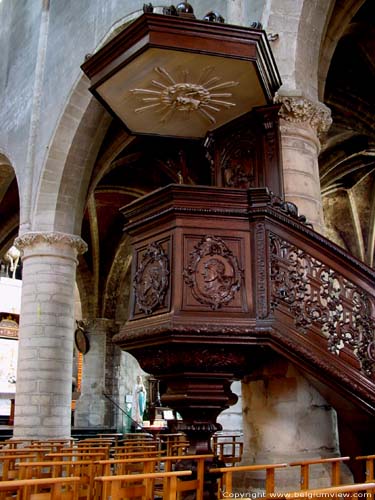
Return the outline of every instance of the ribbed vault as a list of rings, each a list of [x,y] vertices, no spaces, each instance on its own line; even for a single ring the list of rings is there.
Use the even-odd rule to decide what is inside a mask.
[[[320,172],[324,211],[328,237],[371,266],[374,262],[375,201],[375,99],[373,90],[375,86],[375,3],[368,0],[356,12],[336,47],[327,76],[325,91],[325,103],[332,109],[333,125],[324,141],[324,145],[320,158]],[[362,2],[352,2],[350,7],[353,12]],[[328,33],[333,31],[336,24],[332,20],[332,26],[328,29]],[[348,12],[348,5],[341,13],[341,17]]]

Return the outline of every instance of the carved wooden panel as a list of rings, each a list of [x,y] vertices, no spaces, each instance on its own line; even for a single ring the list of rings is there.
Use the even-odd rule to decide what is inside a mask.
[[[150,242],[146,245],[136,249],[135,254],[135,263],[133,284],[132,317],[138,317],[144,315],[149,315],[156,313],[166,312],[170,306],[170,253],[171,243],[168,238],[163,240]]]
[[[244,293],[244,277],[242,257],[243,252],[242,247],[243,241],[238,238],[222,238],[216,235],[199,236],[185,235],[184,244],[184,309],[200,309],[216,311],[241,311],[245,308]]]
[[[259,108],[235,121],[210,134],[206,140],[207,156],[211,163],[213,184],[222,187],[248,189],[267,186],[272,192],[279,196],[283,195],[282,169],[280,153],[280,141],[278,125],[278,106],[268,106]]]

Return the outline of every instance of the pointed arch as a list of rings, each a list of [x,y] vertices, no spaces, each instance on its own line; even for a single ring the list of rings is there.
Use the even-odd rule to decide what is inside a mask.
[[[7,249],[12,245],[14,240],[18,233],[19,221],[20,200],[18,183],[17,179],[16,172],[8,156],[0,151],[0,218],[1,222],[0,231],[0,256],[4,254]]]

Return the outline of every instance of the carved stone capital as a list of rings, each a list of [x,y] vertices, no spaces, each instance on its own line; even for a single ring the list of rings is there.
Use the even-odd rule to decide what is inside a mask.
[[[17,248],[23,253],[26,248],[29,248],[39,244],[47,244],[51,246],[61,244],[70,246],[77,251],[77,254],[82,254],[86,252],[88,247],[86,243],[80,236],[58,232],[28,232],[17,238],[14,243]]]
[[[327,132],[332,123],[331,112],[329,108],[322,103],[312,101],[302,96],[283,96],[276,93],[275,102],[281,105],[279,116],[283,119],[289,122],[301,123],[306,122],[320,135]]]

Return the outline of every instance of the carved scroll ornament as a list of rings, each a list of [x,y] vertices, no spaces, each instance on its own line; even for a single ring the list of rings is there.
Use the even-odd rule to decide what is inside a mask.
[[[234,298],[236,293],[240,288],[243,273],[239,266],[237,258],[226,245],[223,240],[218,237],[212,236],[206,236],[195,246],[194,251],[190,254],[190,258],[188,266],[184,271],[184,279],[186,284],[191,287],[192,293],[195,299],[202,304],[209,306],[212,310],[217,310],[231,302]]]
[[[161,245],[157,243],[151,243],[147,248],[142,257],[137,269],[134,281],[135,298],[138,308],[147,314],[151,314],[156,309],[163,306],[165,297],[169,286],[169,260]]]
[[[286,305],[293,314],[296,327],[304,333],[312,326],[318,327],[327,340],[327,347],[332,353],[339,355],[344,346],[350,348],[358,360],[362,371],[372,378],[375,374],[375,319],[371,315],[374,305],[373,299],[362,289],[326,265],[299,248],[282,239],[275,235],[271,234],[271,276],[272,298],[271,306],[273,310],[281,304]]]

